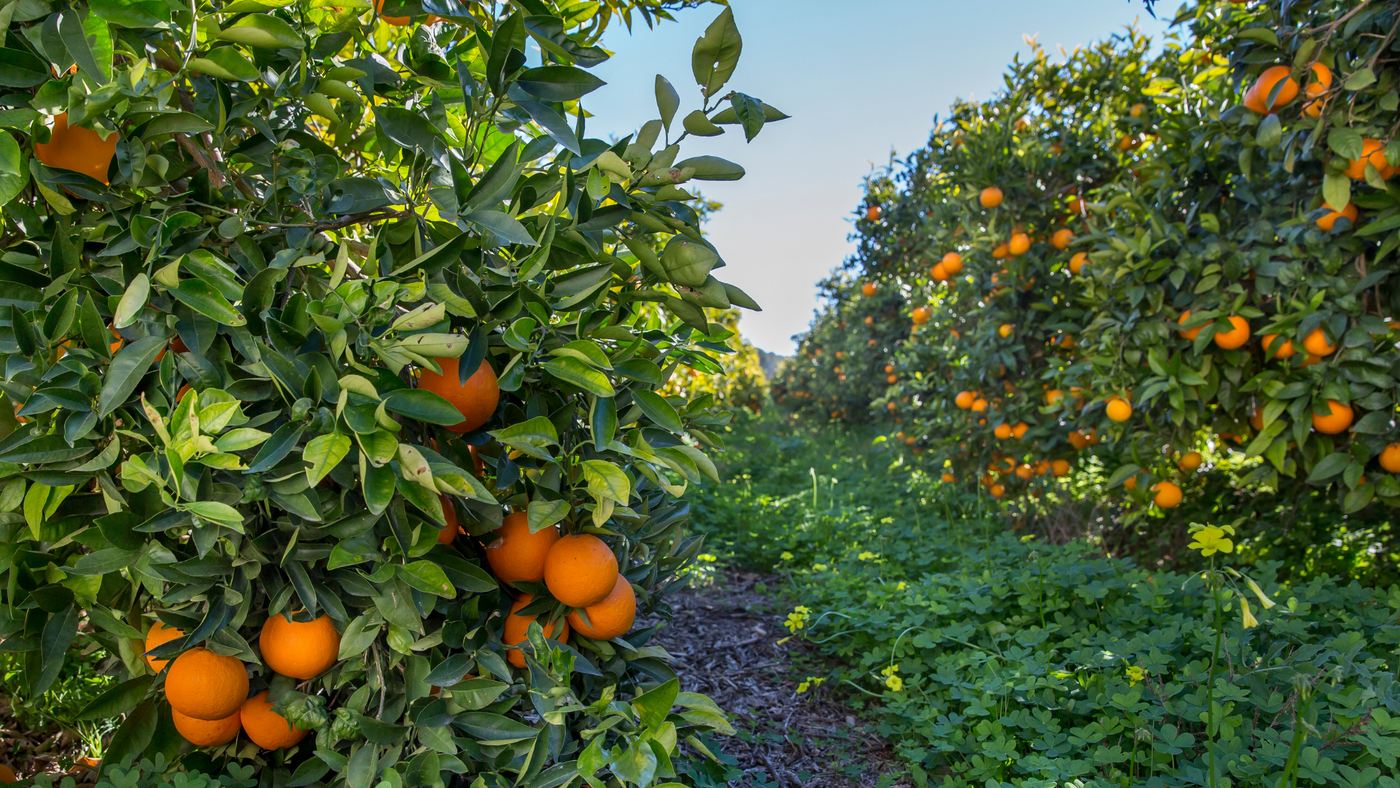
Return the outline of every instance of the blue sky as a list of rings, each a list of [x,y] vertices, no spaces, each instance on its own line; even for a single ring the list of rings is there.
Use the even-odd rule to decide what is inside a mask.
[[[935,114],[944,114],[955,98],[985,99],[1001,85],[1005,67],[1017,53],[1029,53],[1022,35],[1033,35],[1058,60],[1057,45],[1067,49],[1104,38],[1135,22],[1156,41],[1166,26],[1147,14],[1139,0],[762,0],[731,0],[743,41],[743,54],[728,87],[755,96],[793,117],[765,127],[752,144],[733,126],[723,137],[687,139],[681,156],[713,154],[741,163],[748,173],[741,181],[702,184],[703,193],[725,205],[705,228],[729,264],[718,276],[744,289],[764,307],[763,313],[745,313],[740,329],[760,348],[787,355],[793,351],[791,336],[807,328],[816,306],[815,284],[850,254],[854,209],[862,197],[862,177],[925,144]],[[608,83],[583,102],[593,116],[588,136],[626,135],[657,115],[653,87],[655,74],[665,74],[682,96],[677,121],[701,102],[690,68],[691,46],[722,8],[710,5],[677,13],[677,22],[631,32],[617,24],[602,41],[616,55],[593,71]],[[1163,16],[1176,9],[1160,3]]]

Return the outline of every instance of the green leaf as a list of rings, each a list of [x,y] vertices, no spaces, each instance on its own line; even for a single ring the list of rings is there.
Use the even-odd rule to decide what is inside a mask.
[[[1351,180],[1344,174],[1329,174],[1323,175],[1323,197],[1327,204],[1338,210],[1345,208],[1351,201]]]
[[[751,141],[761,131],[766,119],[764,106],[759,100],[741,93],[735,92],[730,97],[732,107],[735,111],[738,120],[745,133],[746,140]]]
[[[318,436],[309,441],[303,451],[303,459],[311,465],[306,470],[308,484],[314,487],[342,461],[348,454],[352,445],[351,437],[338,433],[330,433]]]
[[[135,322],[136,318],[145,307],[149,298],[150,284],[148,276],[142,271],[136,275],[126,289],[118,303],[114,315],[114,327],[118,329],[126,328]]]
[[[687,114],[683,120],[683,128],[692,135],[707,137],[720,135],[724,134],[724,129],[712,122],[702,110],[697,109]]]
[[[462,413],[446,400],[436,393],[422,389],[401,389],[389,393],[383,401],[386,410],[418,421],[445,426],[457,425],[463,421]]]
[[[742,50],[742,39],[733,18],[732,9],[727,8],[711,23],[702,37],[697,40],[692,52],[692,69],[695,80],[707,97],[716,95],[733,74]]]
[[[112,81],[113,42],[106,23],[98,16],[89,14],[82,19],[74,8],[62,13],[59,19],[59,32],[69,54],[81,69],[100,86]]]
[[[462,219],[490,233],[506,244],[519,244],[529,246],[539,246],[537,242],[517,219],[501,211],[485,210],[478,210],[462,216]]]
[[[150,28],[170,21],[170,5],[162,0],[89,0],[88,4],[95,16],[116,26],[128,28]]]
[[[299,441],[305,427],[299,424],[287,423],[278,428],[266,442],[255,456],[245,473],[258,473],[271,469],[293,450]]]
[[[1373,411],[1360,418],[1352,428],[1352,432],[1364,434],[1387,434],[1392,429],[1393,415],[1385,411]]]
[[[666,719],[678,696],[680,687],[678,678],[671,680],[652,689],[633,700],[632,704],[640,719],[641,724],[644,728],[655,729],[659,728]]]
[[[445,599],[452,599],[457,594],[447,576],[441,568],[432,562],[424,560],[399,566],[400,575],[408,585],[422,592],[432,594]]]
[[[614,397],[616,392],[606,375],[573,357],[566,356],[549,360],[542,365],[547,373],[557,379],[600,397]]]
[[[487,746],[499,746],[533,738],[539,733],[538,729],[498,714],[483,712],[468,712],[457,716],[454,723],[480,744]]]
[[[148,336],[127,344],[119,350],[106,372],[98,399],[98,418],[104,418],[126,403],[155,359],[166,346],[165,338]]]
[[[383,618],[376,613],[372,611],[358,616],[349,623],[341,637],[338,659],[343,660],[354,658],[368,649],[378,637],[383,626]]]
[[[744,168],[733,162],[714,156],[701,156],[690,158],[677,163],[673,166],[680,169],[691,168],[695,171],[693,177],[698,180],[727,181],[741,179],[745,174]]]
[[[633,390],[632,395],[634,401],[651,421],[659,426],[672,432],[679,433],[684,432],[684,426],[675,408],[660,395],[654,392],[646,390]]]
[[[66,660],[66,654],[76,635],[81,611],[76,605],[71,605],[63,610],[50,615],[40,637],[40,670],[37,677],[32,680],[30,690],[36,697],[47,692],[61,672]]]
[[[1345,452],[1333,452],[1325,457],[1314,466],[1307,479],[1309,483],[1321,482],[1339,474],[1349,465],[1352,460],[1351,456]]]
[[[244,518],[243,514],[233,507],[217,501],[197,501],[185,504],[184,508],[192,514],[202,519],[237,529],[241,526]]]
[[[527,510],[530,533],[535,533],[561,521],[568,515],[570,508],[569,502],[562,500],[547,501],[540,498],[530,501]]]
[[[590,492],[597,498],[611,500],[619,504],[626,505],[631,495],[631,484],[623,470],[613,463],[601,460],[585,460],[580,464]]]
[[[437,131],[427,119],[420,114],[409,110],[391,106],[380,106],[375,108],[375,117],[379,126],[393,143],[410,150],[417,149],[428,153],[441,144]]]
[[[49,80],[51,76],[50,68],[48,64],[26,51],[18,49],[0,48],[0,87],[31,88]]]
[[[190,59],[189,70],[204,73],[217,78],[246,82],[254,82],[261,79],[261,74],[255,65],[248,60],[234,47],[221,47],[208,52],[205,57]]]
[[[215,38],[255,47],[273,49],[301,49],[305,46],[302,37],[289,25],[277,17],[266,14],[249,14],[240,18],[233,24],[219,32]]]
[[[1376,77],[1373,71],[1368,67],[1363,67],[1349,75],[1342,85],[1344,89],[1350,91],[1360,90],[1372,84],[1376,81]]]
[[[1348,127],[1334,127],[1329,132],[1327,138],[1328,147],[1335,153],[1348,159],[1360,159],[1363,152],[1363,138],[1360,132]]]
[[[548,461],[555,459],[545,450],[550,446],[558,444],[558,436],[552,421],[542,416],[536,416],[524,422],[515,424],[501,430],[493,431],[489,433],[503,444],[536,458]]]
[[[168,293],[187,306],[220,324],[230,326],[244,326],[247,321],[218,290],[201,279],[190,278],[180,281],[177,287],[168,289]]]
[[[655,93],[658,110],[665,128],[669,131],[674,116],[679,107],[680,99],[676,90],[670,82],[663,76],[659,74],[655,78]]]
[[[143,138],[150,138],[167,134],[182,133],[200,133],[214,130],[214,125],[196,115],[186,112],[172,112],[158,116],[145,125],[141,132]]]
[[[604,81],[583,69],[566,65],[550,65],[527,70],[517,78],[516,84],[528,94],[546,102],[565,102],[574,101],[605,85]]]
[[[107,690],[84,706],[73,719],[80,720],[94,720],[115,718],[132,710],[141,702],[155,677],[150,675],[136,677],[120,683]]]
[[[21,153],[18,143],[8,132],[0,131],[0,205],[8,204],[21,192],[28,183],[29,177],[28,169],[23,166]]]

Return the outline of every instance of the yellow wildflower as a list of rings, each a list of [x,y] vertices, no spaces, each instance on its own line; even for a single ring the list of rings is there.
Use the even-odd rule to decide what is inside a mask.
[[[903,581],[900,581],[897,585],[896,590],[901,591],[905,590],[907,584]]]
[[[1259,600],[1262,606],[1266,609],[1270,609],[1276,605],[1262,590],[1252,578],[1246,577],[1245,580],[1249,588],[1256,596]]]
[[[1247,629],[1259,626],[1258,622],[1251,612],[1249,604],[1245,598],[1241,597],[1240,600],[1241,605],[1242,621],[1243,627]]]
[[[1195,540],[1187,546],[1192,549],[1199,549],[1204,557],[1208,557],[1218,552],[1228,553],[1233,552],[1234,546],[1232,541],[1226,537],[1224,529],[1213,526],[1208,526],[1198,531],[1194,536]]]
[[[877,554],[868,551],[864,551],[858,555],[858,559],[864,561],[873,559],[877,557]]]
[[[784,625],[794,634],[799,630],[804,628],[807,622],[810,618],[810,609],[804,606],[798,606],[789,615]]]
[[[793,554],[787,551],[783,551],[780,555],[780,559],[784,561],[789,561],[794,558]]]
[[[1130,686],[1141,682],[1145,676],[1145,670],[1138,666],[1131,666],[1126,669],[1126,674],[1130,682]]]
[[[819,564],[821,563],[812,565],[813,571],[819,572],[824,571],[828,568],[826,564]]]

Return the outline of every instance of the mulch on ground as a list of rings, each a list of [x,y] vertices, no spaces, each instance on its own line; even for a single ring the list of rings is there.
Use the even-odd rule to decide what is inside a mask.
[[[712,585],[687,589],[667,599],[675,610],[674,619],[652,642],[669,650],[684,690],[707,694],[727,712],[739,735],[720,739],[722,753],[734,759],[745,776],[731,785],[788,788],[851,788],[881,785],[897,788],[902,771],[895,753],[849,707],[826,696],[826,691],[797,694],[802,676],[795,675],[796,664],[819,662],[811,646],[797,639],[778,644],[789,632],[782,626],[788,608],[780,608],[764,590],[781,584],[776,577],[751,573],[721,573]]]

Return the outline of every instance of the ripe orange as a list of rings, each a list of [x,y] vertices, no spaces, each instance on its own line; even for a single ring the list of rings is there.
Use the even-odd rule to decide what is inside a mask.
[[[1111,397],[1107,404],[1106,409],[1108,417],[1115,422],[1123,422],[1127,420],[1131,417],[1133,410],[1131,405],[1125,400],[1119,397]]]
[[[1261,409],[1255,408],[1252,412],[1249,418],[1249,422],[1252,428],[1257,431],[1262,431],[1264,427],[1263,414]]]
[[[883,371],[887,374],[894,372],[894,365],[886,365]]]
[[[1065,250],[1073,239],[1073,232],[1067,228],[1062,228],[1054,233],[1050,241],[1051,245],[1060,250]]]
[[[874,318],[868,315],[864,320],[866,326],[872,326],[874,322]]]
[[[1299,89],[1297,82],[1292,79],[1290,67],[1277,65],[1264,70],[1246,94],[1245,106],[1259,115],[1269,114],[1289,104],[1296,98]],[[1274,94],[1271,102],[1270,95]],[[1277,85],[1277,94],[1274,93]]]
[[[309,622],[292,621],[280,613],[267,619],[260,632],[259,646],[263,660],[276,673],[293,678],[305,680],[318,676],[337,663],[340,637],[330,617],[324,614]]]
[[[1072,446],[1077,450],[1082,450],[1086,448],[1090,445],[1090,440],[1086,437],[1082,431],[1076,430],[1069,433],[1068,439]]]
[[[147,652],[161,645],[184,636],[184,632],[176,628],[165,626],[161,621],[155,621],[147,632],[144,644],[144,648]],[[147,656],[145,659],[150,667],[157,672],[163,669],[170,661]]]
[[[576,633],[595,640],[606,640],[626,634],[634,623],[637,603],[635,593],[629,581],[619,573],[613,590],[600,602],[583,609],[592,625],[585,623],[578,611],[571,612],[567,617],[568,623]]]
[[[236,712],[247,697],[249,681],[245,664],[237,658],[216,654],[199,646],[181,653],[169,667],[165,683],[166,697],[172,708],[196,719],[211,721],[225,719]]]
[[[941,480],[947,483],[951,483],[955,481],[955,478],[953,474],[948,472],[946,472],[941,475]]]
[[[495,538],[485,546],[486,558],[491,569],[498,579],[509,584],[520,582],[539,582],[544,578],[546,557],[552,548],[561,539],[557,527],[550,526],[532,534],[529,529],[527,513],[516,512],[505,516],[501,527],[494,532]]]
[[[1266,357],[1286,360],[1297,353],[1290,340],[1284,339],[1276,343],[1281,336],[1277,334],[1266,334],[1262,339],[1262,343]]]
[[[534,600],[534,596],[529,594],[523,594],[511,604],[510,613],[506,616],[503,628],[502,641],[507,647],[516,646],[526,640],[529,626],[537,617],[533,615],[525,616],[515,614]],[[565,619],[559,619],[550,624],[541,624],[545,637],[562,642],[567,640],[569,635],[569,625]],[[514,666],[522,668],[526,665],[523,651],[519,648],[509,648],[508,653],[508,661]]]
[[[986,400],[978,396],[972,403],[971,408],[972,412],[982,413],[987,410],[988,404]]]
[[[1303,111],[1308,117],[1316,118],[1320,117],[1325,106],[1325,99],[1321,98],[1330,88],[1333,78],[1331,69],[1321,63],[1312,63],[1311,68],[1315,78],[1305,87],[1305,93],[1308,99],[1304,104]]]
[[[956,252],[950,252],[944,255],[940,263],[949,275],[955,275],[961,271],[963,267],[963,262],[960,254]]]
[[[1200,467],[1202,463],[1202,456],[1197,452],[1192,451],[1185,454],[1180,457],[1177,462],[1178,467],[1184,472],[1190,472],[1194,471]]]
[[[1029,480],[1033,474],[1033,470],[1029,464],[1022,464],[1016,468],[1015,472],[1018,478],[1025,480]]]
[[[1127,151],[1138,148],[1142,143],[1142,139],[1137,135],[1131,134],[1121,136],[1117,143],[1117,148],[1121,151]]]
[[[949,275],[941,263],[934,265],[930,271],[930,275],[935,281],[942,282],[948,280]]]
[[[241,714],[237,712],[222,720],[207,721],[187,716],[176,710],[172,709],[173,722],[179,734],[192,744],[199,747],[216,747],[232,741],[241,730]]]
[[[1324,207],[1328,208],[1330,212],[1316,220],[1316,224],[1321,230],[1331,232],[1338,218],[1346,217],[1354,226],[1358,217],[1358,210],[1354,203],[1349,203],[1340,211],[1336,210],[1329,204],[1324,203]]]
[[[1137,488],[1137,475],[1135,474],[1129,477],[1123,484],[1124,489],[1130,491],[1135,491]]]
[[[1009,424],[1004,422],[994,427],[994,434],[996,438],[1004,440],[1012,438],[1012,433],[1013,427]]]
[[[69,126],[66,112],[55,115],[49,143],[36,143],[34,147],[35,156],[39,161],[49,167],[77,172],[87,175],[105,184],[109,183],[107,173],[114,155],[119,135],[114,132],[104,140],[95,130]]]
[[[1001,259],[1010,255],[1009,249],[1007,244],[1001,244],[993,249],[992,254],[993,258]],[[993,281],[995,281],[995,276],[993,276]]]
[[[10,766],[4,764],[0,764],[0,783],[4,783],[6,784],[13,783],[18,781],[18,776]]]
[[[1005,488],[1001,483],[996,483],[990,486],[990,494],[995,498],[1001,498],[1005,493]]]
[[[1178,333],[1183,337],[1190,341],[1194,341],[1204,326],[1198,326],[1190,329],[1179,329]],[[1188,310],[1183,312],[1178,321],[1179,326],[1185,324],[1190,318],[1191,312]]]
[[[1364,139],[1361,158],[1350,160],[1350,164],[1344,173],[1353,180],[1359,180],[1365,178],[1365,168],[1368,163],[1376,169],[1382,178],[1388,178],[1396,172],[1389,164],[1384,151],[1385,145],[1380,140],[1372,139]]]
[[[268,701],[268,691],[264,690],[250,698],[243,704],[239,712],[243,729],[251,740],[264,750],[274,750],[293,746],[305,737],[309,731],[294,728],[284,717],[273,710],[273,704]]]
[[[460,434],[475,430],[485,424],[494,414],[499,403],[500,393],[497,376],[488,360],[483,360],[478,368],[464,384],[459,383],[459,360],[455,358],[442,358],[437,360],[442,370],[441,376],[429,370],[420,370],[418,388],[436,393],[453,405],[464,417],[462,422],[447,428],[451,431]]]
[[[1382,451],[1379,457],[1379,463],[1384,470],[1393,473],[1400,473],[1400,443],[1389,443]]]
[[[1251,333],[1248,322],[1242,317],[1232,316],[1228,318],[1232,326],[1231,330],[1224,332],[1217,331],[1214,336],[1215,343],[1223,349],[1230,350],[1238,348],[1246,343]]]
[[[896,375],[891,374],[886,377],[887,383],[892,384],[896,383],[898,379]]]
[[[1084,267],[1090,262],[1087,253],[1083,252],[1078,252],[1072,256],[1069,266],[1071,273],[1076,275],[1080,274]]]
[[[440,499],[446,524],[439,532],[437,539],[438,544],[451,544],[455,538],[462,530],[457,520],[456,512],[451,500],[447,495],[441,494]]]
[[[1008,251],[1013,256],[1019,256],[1025,253],[1029,250],[1031,243],[1028,235],[1022,232],[1018,232],[1013,234],[1008,244]]]
[[[1056,406],[1063,398],[1063,393],[1057,389],[1053,389],[1046,392],[1045,397],[1046,404],[1049,406]]]
[[[1141,116],[1146,109],[1146,105],[1142,103],[1135,103],[1130,109],[1130,116],[1135,118]]]
[[[882,209],[877,205],[872,205],[867,208],[866,215],[866,219],[871,222],[878,221]]]
[[[975,400],[975,396],[972,392],[966,391],[962,391],[957,394],[955,398],[955,405],[960,409],[970,409]]]
[[[1024,422],[1018,422],[1012,429],[1012,436],[1017,440],[1021,439],[1025,435],[1029,428],[1029,426]]]
[[[1325,434],[1337,434],[1343,432],[1352,424],[1353,416],[1353,409],[1349,406],[1334,400],[1326,400],[1326,406],[1328,410],[1326,415],[1312,414],[1312,422],[1315,430]]]
[[[1320,357],[1329,355],[1337,350],[1336,346],[1329,344],[1325,333],[1323,329],[1319,327],[1311,332],[1304,340],[1303,344],[1305,349],[1309,354]]]
[[[396,17],[384,16],[381,14],[380,18],[387,24],[394,26],[408,26],[411,22],[411,17]],[[375,9],[377,13],[383,10],[384,0],[376,0]]]
[[[913,322],[917,325],[922,325],[927,323],[931,316],[931,312],[926,307],[919,307],[913,310],[912,315]]]
[[[1063,477],[1069,474],[1071,467],[1069,462],[1063,459],[1058,459],[1051,462],[1051,471],[1055,477]]]
[[[1003,338],[1009,337],[1014,331],[1014,327],[1010,323],[1006,324],[1002,324],[998,329],[998,334]]]
[[[600,602],[610,594],[615,584],[618,573],[618,562],[611,548],[598,537],[590,534],[571,534],[561,538],[547,553],[544,570],[544,581],[550,592],[556,599],[571,607],[586,607]]]
[[[1003,200],[1003,194],[1001,190],[995,186],[991,186],[983,189],[979,197],[981,205],[985,208],[994,208],[1000,205]]]
[[[1160,508],[1167,509],[1174,508],[1179,505],[1182,499],[1182,491],[1180,487],[1169,481],[1162,481],[1151,487],[1155,493],[1154,504]]]

